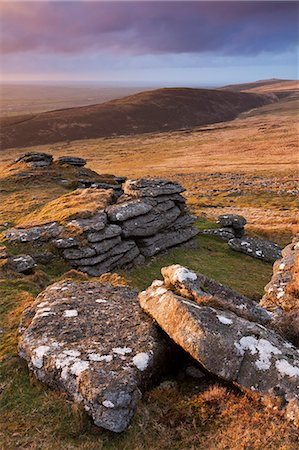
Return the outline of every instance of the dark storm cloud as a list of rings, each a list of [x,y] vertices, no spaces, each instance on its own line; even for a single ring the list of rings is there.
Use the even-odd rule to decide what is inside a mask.
[[[280,52],[294,47],[298,40],[298,2],[251,2],[118,2],[14,2],[1,5],[2,20],[1,41],[2,51],[6,53],[33,51],[48,53],[76,53],[102,51],[114,54],[124,54],[198,53],[207,51],[235,55],[254,55],[264,51]]]

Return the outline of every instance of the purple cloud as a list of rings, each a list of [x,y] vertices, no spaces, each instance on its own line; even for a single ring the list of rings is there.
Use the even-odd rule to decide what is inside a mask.
[[[83,2],[23,2],[1,3],[2,15],[1,45],[3,53],[14,53],[30,51],[45,53],[67,53],[71,54],[87,52],[105,51],[111,54],[147,54],[215,52],[234,55],[255,55],[264,51],[277,52],[287,50],[295,46],[298,39],[298,2],[284,1],[238,2]]]

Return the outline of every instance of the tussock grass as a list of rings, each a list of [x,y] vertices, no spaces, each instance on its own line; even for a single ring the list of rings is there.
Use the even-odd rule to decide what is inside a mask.
[[[21,219],[18,223],[18,227],[28,227],[40,225],[56,221],[57,222],[61,223],[74,218],[91,217],[96,212],[108,206],[113,194],[113,190],[91,189],[78,189],[68,193],[46,204],[41,210],[33,212]]]

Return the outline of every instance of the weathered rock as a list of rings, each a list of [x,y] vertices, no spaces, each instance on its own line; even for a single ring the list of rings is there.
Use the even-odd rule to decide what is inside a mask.
[[[61,164],[73,166],[81,167],[86,165],[87,161],[84,159],[80,157],[64,156],[62,156],[58,158],[58,162]]]
[[[15,271],[19,273],[29,273],[33,270],[36,265],[34,259],[29,255],[20,255],[16,256],[11,256],[9,259],[9,264],[11,268]]]
[[[122,223],[123,236],[127,237],[134,236],[150,236],[155,234],[159,231],[169,226],[179,217],[181,213],[179,208],[176,205],[175,207],[163,213],[159,209],[159,207],[154,208],[148,213],[143,215],[126,221]]]
[[[144,255],[149,256],[168,248],[187,242],[198,233],[193,226],[194,218],[190,216],[183,197],[178,193],[184,191],[181,186],[168,180],[152,179],[135,180],[133,184],[141,194],[139,199],[137,195],[122,194],[117,201],[113,190],[83,189],[77,189],[50,202],[38,211],[35,216],[29,215],[20,225],[24,228],[14,228],[6,231],[5,236],[10,241],[33,242],[40,252],[41,241],[47,241],[49,249],[53,246],[62,251],[62,255],[72,266],[80,268],[91,275],[100,274],[104,271],[138,263],[144,260]],[[112,175],[102,175],[119,186]],[[128,243],[128,238],[135,238],[134,247],[127,248],[132,242]],[[143,239],[150,236],[149,240],[141,241],[136,245],[139,237]],[[79,175],[85,175],[86,169],[79,169]]]
[[[188,228],[192,226],[193,225],[195,221],[194,217],[189,215],[190,214],[186,214],[184,215],[180,215],[167,229],[167,230],[174,231],[179,230],[184,228]]]
[[[57,239],[51,242],[54,244],[55,248],[56,247],[60,249],[65,249],[75,247],[79,245],[79,240],[75,238],[69,237],[67,238],[63,238]]]
[[[231,214],[227,214],[225,215],[220,215],[218,218],[217,222],[220,226],[221,227],[231,227],[235,229],[243,229],[247,222],[245,218],[243,216]]]
[[[72,228],[81,233],[88,231],[93,231],[91,232],[99,231],[104,229],[107,223],[107,216],[105,212],[103,211],[99,211],[99,212],[93,215],[92,217],[88,218],[80,218],[74,219],[68,222],[66,225],[68,228]]]
[[[42,241],[46,241],[50,239],[55,238],[60,234],[63,229],[57,222],[54,222],[43,225],[29,228],[12,228],[4,232],[4,235],[7,240],[11,242],[17,241],[18,242],[30,242],[39,240]]]
[[[107,252],[90,258],[84,258],[76,260],[71,261],[72,264],[79,267],[80,270],[87,273],[92,276],[97,276],[113,269],[117,266],[122,268],[122,262],[124,265],[130,262],[140,254],[139,250],[136,244],[133,240],[126,240],[115,246]]]
[[[27,360],[29,368],[33,371],[37,378],[54,389],[58,388],[66,393],[77,402],[81,402],[86,410],[92,417],[96,425],[119,433],[128,426],[143,391],[154,379],[162,376],[171,355],[171,343],[163,337],[151,319],[144,315],[139,306],[136,291],[126,287],[115,287],[94,282],[83,282],[65,281],[50,286],[39,296],[23,321],[28,323],[28,317],[32,318],[31,322],[23,332],[19,345],[19,355]]]
[[[66,249],[63,251],[63,255],[66,259],[75,260],[75,259],[91,257],[95,255],[96,255],[96,251],[94,248],[90,247],[82,247],[78,248],[74,248]]]
[[[285,412],[288,418],[297,421],[299,417],[299,357],[298,350],[290,343],[284,340],[278,335],[261,325],[242,318],[233,313],[212,307],[200,305],[193,301],[177,295],[173,292],[167,290],[163,282],[157,281],[145,291],[139,294],[139,300],[142,307],[161,327],[173,340],[209,371],[227,381],[235,382],[243,388],[249,389],[265,397],[272,399],[273,403],[278,403],[281,407],[285,407]]]
[[[102,254],[107,253],[110,249],[114,247],[118,244],[121,243],[121,238],[120,236],[116,236],[116,237],[109,239],[104,240],[100,242],[91,244],[91,247],[95,249],[97,254]]]
[[[178,194],[184,191],[184,188],[179,184],[168,180],[156,178],[142,178],[135,180],[127,180],[124,184],[124,192],[129,195],[133,197],[156,197],[162,195],[167,195]]]
[[[29,152],[24,154],[15,160],[16,163],[20,162],[24,162],[32,167],[46,167],[51,165],[53,160],[53,156],[49,154],[45,153],[37,152]]]
[[[293,240],[282,252],[282,259],[275,262],[273,268],[273,275],[271,281],[265,286],[265,293],[261,301],[261,305],[266,308],[277,313],[290,311],[299,308],[299,235],[296,235]]]
[[[233,312],[239,316],[251,321],[263,324],[268,324],[271,320],[271,315],[262,307],[254,301],[215,281],[202,274],[197,273],[179,265],[174,265],[162,268],[161,272],[164,278],[164,282],[167,289],[173,290],[177,294],[194,301],[199,304],[205,302],[209,303],[209,296],[213,296],[212,303],[223,309]]]
[[[230,240],[235,238],[235,233],[233,228],[229,227],[226,228],[208,229],[207,229],[200,231],[200,234],[215,236],[227,242]]]
[[[119,226],[115,224],[108,224],[103,230],[96,232],[88,232],[86,236],[89,242],[94,243],[94,242],[98,242],[115,237],[120,235],[122,231],[120,226]]]
[[[198,230],[192,227],[186,227],[178,230],[170,231],[166,230],[156,234],[156,235],[145,238],[138,239],[137,243],[140,249],[140,252],[145,256],[152,256],[164,250],[185,242],[190,240],[198,234]]]
[[[273,262],[281,257],[281,248],[276,244],[270,241],[254,238],[249,237],[245,237],[240,239],[238,238],[231,239],[228,244],[233,250],[241,252],[253,257],[269,262]]]
[[[107,208],[107,214],[110,221],[115,222],[122,222],[129,219],[145,214],[152,210],[152,206],[147,203],[143,202],[140,200],[134,200],[120,204],[116,204],[111,206]]]

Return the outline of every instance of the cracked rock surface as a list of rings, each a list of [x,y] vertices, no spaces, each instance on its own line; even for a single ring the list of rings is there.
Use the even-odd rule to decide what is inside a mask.
[[[234,382],[243,388],[256,392],[263,398],[284,409],[286,416],[291,419],[297,421],[299,417],[299,350],[289,342],[283,339],[280,335],[258,323],[244,318],[231,310],[226,309],[223,302],[219,305],[216,298],[211,297],[206,303],[200,303],[200,291],[196,292],[196,301],[190,298],[190,282],[194,292],[197,274],[179,266],[172,266],[171,271],[164,267],[163,274],[165,282],[157,280],[145,291],[139,294],[140,305],[160,326],[173,340],[209,371],[227,381]],[[206,293],[201,296],[206,301]]]
[[[154,380],[161,378],[168,363],[172,349],[171,341],[167,339],[149,317],[144,314],[139,305],[136,291],[125,286],[117,287],[97,282],[78,282],[66,280],[52,285],[39,295],[32,307],[24,313],[20,329],[22,334],[19,344],[19,355],[27,360],[29,368],[33,371],[37,378],[54,389],[58,388],[66,393],[74,400],[83,404],[84,408],[92,417],[96,425],[115,432],[121,432],[128,426],[144,389]]]

